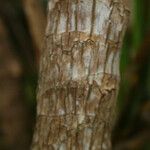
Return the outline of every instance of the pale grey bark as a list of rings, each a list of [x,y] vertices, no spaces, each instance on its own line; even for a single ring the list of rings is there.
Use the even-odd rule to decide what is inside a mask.
[[[110,0],[51,0],[49,3],[49,10],[48,23],[46,31],[46,46],[41,57],[39,79],[37,115],[37,122],[32,146],[32,150],[76,150],[111,150],[111,132],[115,117],[116,98],[118,91],[119,77],[119,60],[120,50],[129,15],[129,11],[126,7],[126,3],[124,1]]]

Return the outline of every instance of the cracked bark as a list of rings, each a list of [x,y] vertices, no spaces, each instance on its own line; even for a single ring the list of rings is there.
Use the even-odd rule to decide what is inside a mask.
[[[42,54],[40,63],[39,82],[37,100],[38,100],[37,111],[37,121],[32,146],[32,150],[76,150],[111,150],[111,131],[114,123],[115,117],[116,98],[118,90],[119,78],[119,59],[120,49],[127,24],[129,15],[129,11],[125,2],[124,1],[110,0],[87,0],[83,1],[79,0],[51,0],[49,3],[49,8],[48,23],[46,31],[45,41],[46,41],[44,50]]]

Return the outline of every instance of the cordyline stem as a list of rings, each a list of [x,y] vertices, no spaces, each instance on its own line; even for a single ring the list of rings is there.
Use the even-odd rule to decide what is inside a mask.
[[[42,53],[40,65],[39,82],[38,94],[37,119],[36,127],[33,140],[32,150],[111,150],[111,132],[115,117],[116,95],[117,97],[119,78],[119,52],[122,42],[125,29],[126,29],[129,12],[124,2],[120,0],[51,0],[49,3],[49,12],[48,23],[46,33],[46,47]]]

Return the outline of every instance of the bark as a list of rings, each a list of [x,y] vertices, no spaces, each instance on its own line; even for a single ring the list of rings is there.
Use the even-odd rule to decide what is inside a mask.
[[[116,98],[118,91],[119,77],[119,61],[120,49],[125,30],[128,22],[129,11],[124,1],[108,0],[82,0],[51,0],[49,3],[49,10],[48,23],[46,31],[46,46],[42,54],[40,64],[39,83],[37,99],[38,100],[37,111],[37,120],[36,127],[33,139],[32,150],[57,150],[55,149],[66,150],[73,149],[80,150],[111,150],[111,131],[114,123],[115,117]]]

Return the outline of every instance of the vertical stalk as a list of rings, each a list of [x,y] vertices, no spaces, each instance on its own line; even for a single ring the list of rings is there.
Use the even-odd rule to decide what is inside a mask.
[[[49,12],[48,23],[46,31],[46,46],[41,57],[39,79],[37,115],[37,122],[32,146],[32,150],[51,150],[56,149],[67,150],[71,149],[82,150],[98,150],[111,149],[111,130],[114,123],[115,115],[116,98],[118,91],[119,77],[120,79],[119,68],[119,63],[120,49],[127,23],[129,12],[126,6],[126,4],[121,1],[99,0],[51,0],[49,3]]]

